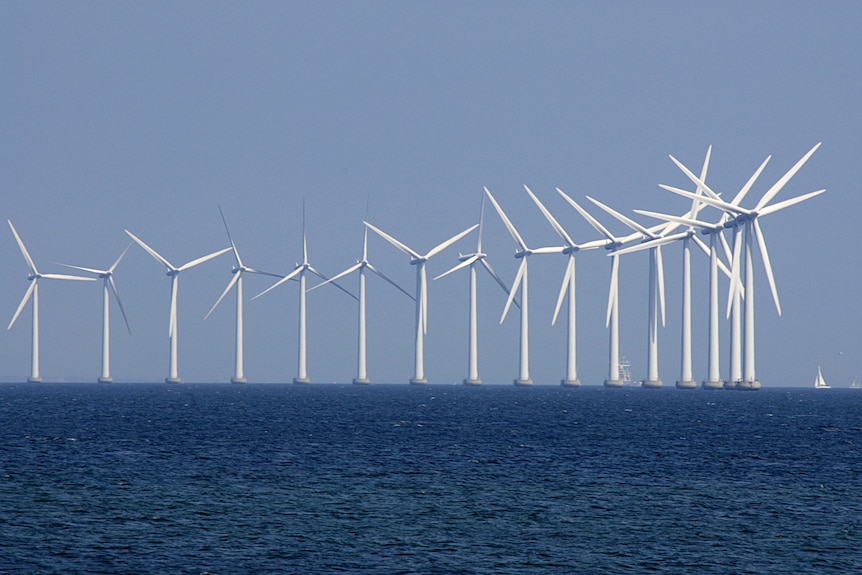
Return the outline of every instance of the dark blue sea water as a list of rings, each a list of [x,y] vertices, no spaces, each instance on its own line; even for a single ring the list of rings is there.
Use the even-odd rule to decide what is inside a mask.
[[[591,573],[862,573],[862,390],[765,389],[752,392],[489,386],[484,387],[380,385],[366,387],[322,385],[2,384],[0,388],[0,573]]]

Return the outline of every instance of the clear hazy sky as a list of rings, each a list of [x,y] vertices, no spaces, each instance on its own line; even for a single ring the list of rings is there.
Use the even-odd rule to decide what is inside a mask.
[[[697,168],[709,144],[714,147],[708,182],[725,195],[733,195],[768,154],[773,158],[744,205],[751,205],[816,142],[824,144],[779,196],[778,200],[825,187],[828,193],[762,220],[784,310],[778,318],[761,267],[757,267],[757,373],[764,385],[810,385],[820,363],[830,384],[845,386],[862,367],[859,291],[862,271],[856,228],[860,214],[858,163],[862,148],[860,4],[856,2],[17,2],[0,2],[0,215],[13,221],[42,272],[61,272],[60,263],[107,267],[129,242],[122,229],[129,228],[177,265],[228,245],[218,211],[221,204],[246,264],[285,274],[301,259],[301,205],[304,197],[311,264],[332,276],[360,257],[366,204],[370,221],[422,253],[478,220],[483,185],[488,186],[531,246],[559,242],[521,187],[528,184],[577,241],[596,239],[596,234],[553,190],[557,185],[578,200],[589,194],[628,214],[634,208],[683,212],[688,202],[659,189],[660,183],[692,188],[667,154]],[[169,282],[162,267],[135,245],[117,270],[116,278],[133,331],[127,334],[114,307],[113,374],[116,380],[162,380],[167,373]],[[227,381],[233,370],[233,297],[204,322],[203,317],[231,277],[228,254],[182,275],[179,293],[179,372],[186,381]],[[96,284],[42,282],[42,376],[91,380],[99,374],[100,292]],[[296,374],[298,287],[294,282],[246,304],[246,374],[250,381],[289,382]],[[369,375],[374,382],[406,382],[412,373],[414,303],[375,277],[368,277]],[[312,380],[349,382],[356,370],[356,302],[336,289],[309,293],[308,371]],[[425,374],[434,383],[461,382],[467,371],[467,273],[431,283]],[[531,374],[537,384],[557,384],[564,373],[565,324],[549,325],[565,262],[564,256],[535,256],[530,266]],[[603,252],[587,252],[578,258],[579,368],[584,384],[600,384],[607,375],[607,335],[604,322],[610,262]],[[517,375],[518,314],[498,324],[505,298],[498,286],[480,274],[480,375],[486,383],[510,383]],[[621,268],[621,352],[631,360],[633,378],[646,376],[647,254],[624,255]],[[667,325],[660,333],[660,375],[669,387],[679,377],[681,248],[666,248]],[[5,224],[0,233],[0,316],[5,327],[27,287],[27,268]],[[706,376],[707,259],[694,252],[694,378]],[[23,379],[29,370],[29,310],[0,339],[0,374]],[[494,212],[489,213],[484,241],[489,260],[507,283],[515,274],[514,244]],[[370,260],[411,292],[415,271],[401,252],[371,236]],[[431,278],[450,267],[476,243],[472,235],[430,261]],[[268,278],[248,277],[245,292],[249,298],[270,285]],[[727,325],[722,325],[722,377],[727,377]],[[597,213],[614,232],[625,229]],[[356,275],[343,284],[356,292]]]

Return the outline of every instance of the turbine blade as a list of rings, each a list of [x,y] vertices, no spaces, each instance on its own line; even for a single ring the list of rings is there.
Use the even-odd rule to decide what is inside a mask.
[[[572,274],[574,273],[574,257],[569,257],[562,283],[558,296],[552,320],[552,325],[555,325],[560,310],[565,296],[568,290]]]
[[[422,256],[407,246],[366,221],[362,222],[369,228],[385,240],[398,249],[408,255],[416,259],[421,259]]]
[[[367,266],[370,270],[381,278],[389,283],[406,295],[412,300],[415,301],[415,295],[411,294],[404,289],[399,285],[387,276],[381,272],[375,267],[371,264],[367,262]]]
[[[230,233],[223,211],[219,204],[218,208],[227,234],[233,251],[237,266],[240,268],[244,267],[235,244]]]
[[[120,255],[108,269],[106,273],[112,274],[116,268],[125,256],[126,254],[133,244],[133,242],[130,242],[123,251]]]
[[[475,254],[467,259],[459,263],[452,268],[445,272],[432,279],[436,280],[446,276],[454,272],[464,268],[476,262],[479,258],[479,254]]]
[[[511,236],[522,250],[528,250],[528,248],[518,232],[490,192],[486,186],[485,188],[485,192]]]
[[[310,265],[306,265],[306,268],[314,274],[325,282],[330,278],[320,272]],[[339,289],[354,299],[358,301],[358,298],[349,291],[339,284],[335,282],[331,282],[333,286],[337,287]],[[307,288],[306,293],[309,291]]]
[[[207,255],[201,257],[191,261],[181,266],[177,271],[184,271],[219,256],[232,250],[232,247],[227,247]]]
[[[494,279],[507,295],[510,293],[509,287],[508,287],[493,269],[491,265],[483,258],[479,260],[482,265],[486,270]],[[513,304],[518,308],[521,308],[517,300],[513,300]]]
[[[141,247],[148,253],[157,261],[161,263],[171,270],[176,270],[176,268],[167,260],[159,254],[148,245],[128,230],[124,231]]]
[[[525,189],[533,201],[537,206],[551,226],[560,237],[566,243],[568,247],[576,247],[577,245],[548,210],[535,195],[528,186],[524,185]]]
[[[731,203],[738,206],[751,188],[771,158],[771,156],[767,156],[766,158],[734,198]]]
[[[759,211],[758,215],[762,216],[770,214],[791,206],[821,194],[825,192],[825,189],[815,191],[805,194],[764,207]]]
[[[599,201],[589,196],[586,196],[591,202],[633,230],[642,234],[646,237],[653,238],[657,236],[651,231],[634,221],[606,205]]]
[[[228,293],[234,286],[238,281],[242,273],[241,271],[237,271],[233,276],[220,296],[213,305],[205,316],[203,321],[206,321],[211,314],[221,302]]]
[[[633,246],[608,253],[607,255],[610,256],[622,255],[635,252],[641,251],[674,242],[690,235],[686,232],[665,237],[661,237],[641,243],[637,244]]]
[[[324,285],[334,282],[343,277],[348,275],[362,266],[362,262],[359,262],[336,275],[331,278],[324,281],[306,290],[310,292]]]
[[[98,275],[104,274],[108,274],[110,272],[107,270],[101,270],[79,266],[67,264],[60,263],[59,265],[72,269],[76,269],[82,271]]]
[[[759,224],[759,222],[756,218],[753,222],[753,226],[759,249],[769,284],[778,315],[781,316],[781,309],[776,285],[771,264],[768,253],[766,243]]]
[[[438,245],[428,252],[424,257],[425,260],[429,259],[438,253],[445,249],[477,228],[478,228],[479,224],[475,224]]]
[[[482,237],[484,216],[486,197],[484,193],[482,195],[482,202],[480,212],[479,226],[477,244],[477,253],[482,253]]]
[[[80,281],[96,281],[96,278],[85,277],[69,275],[61,274],[52,274],[43,274],[39,277],[47,279],[63,280]]]
[[[35,275],[39,275],[37,270],[34,262],[26,248],[17,231],[11,221],[7,219],[8,224],[15,238],[21,252],[27,264],[31,271]]]
[[[813,147],[789,170],[768,190],[757,204],[754,210],[759,210],[767,205],[775,196],[809,159],[822,143],[821,141]]]
[[[742,243],[742,234],[737,226],[734,230],[734,239],[733,254],[731,262],[731,274],[728,294],[727,311],[727,317],[730,317],[731,308],[735,292],[739,289],[740,277],[740,270],[741,258],[740,258]]]
[[[734,214],[750,214],[751,210],[744,209],[734,204],[726,202],[722,200],[713,198],[709,196],[699,196],[690,192],[671,186],[660,184],[659,187],[678,195],[691,199],[698,200],[701,202]]]
[[[707,150],[699,179],[704,182],[706,181],[709,164],[712,150],[712,146],[710,145]],[[698,200],[692,200],[692,206],[688,217],[695,218],[701,208]],[[700,187],[695,190],[698,195],[704,193]]]
[[[574,208],[578,211],[581,215],[593,228],[612,242],[617,242],[616,237],[599,222],[570,197],[559,188],[556,188],[559,194]]]
[[[670,215],[651,211],[635,209],[634,212],[643,215],[657,219],[677,223],[683,225],[705,229],[712,229],[716,226],[712,224],[698,220],[692,217],[683,217]]]
[[[281,279],[271,286],[250,299],[254,300],[258,298],[286,282],[292,279],[301,272],[304,268],[301,266],[299,266],[290,273],[281,278]]]
[[[7,327],[7,331],[11,329],[14,324],[25,306],[31,297],[35,289],[38,277],[30,282],[30,285],[26,291],[24,296],[18,306],[8,326]]]
[[[715,193],[702,179],[698,177],[672,155],[669,155],[670,158],[677,166],[700,190],[704,191],[707,197],[714,199],[719,199],[719,194]],[[695,194],[696,198],[694,199],[700,199],[701,195]]]
[[[130,326],[120,298],[119,293],[112,275],[107,278],[112,290],[115,298],[124,320],[128,332],[131,334]]]
[[[499,323],[502,324],[506,317],[518,288],[521,284],[526,266],[526,259],[522,258],[521,264],[520,264],[511,288]]]

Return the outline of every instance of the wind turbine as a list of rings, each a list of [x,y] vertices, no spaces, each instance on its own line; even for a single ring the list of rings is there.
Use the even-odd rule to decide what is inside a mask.
[[[365,225],[385,240],[411,258],[410,265],[416,266],[416,314],[414,368],[414,376],[410,380],[410,385],[422,385],[427,383],[424,372],[424,336],[427,331],[427,284],[426,265],[428,260],[477,228],[479,224],[474,225],[439,244],[423,255],[417,252],[373,225],[365,221]]]
[[[609,329],[609,370],[608,377],[604,382],[604,386],[614,388],[622,387],[624,383],[620,376],[619,345],[619,302],[618,294],[619,258],[618,250],[626,243],[642,236],[639,232],[622,237],[615,236],[575,201],[560,189],[556,188],[559,194],[574,208],[583,216],[592,227],[606,238],[605,249],[609,251],[612,260],[610,282],[606,320],[606,325]]]
[[[353,384],[362,385],[371,383],[367,373],[366,350],[367,352],[366,331],[366,269],[371,271],[406,295],[411,299],[415,300],[414,296],[410,294],[370,263],[368,259],[367,249],[368,245],[368,228],[364,227],[364,234],[362,259],[352,266],[341,272],[332,278],[313,287],[308,290],[310,292],[326,284],[333,282],[359,270],[359,285],[358,352],[357,376],[353,380]]]
[[[236,285],[236,325],[235,348],[235,365],[234,376],[230,379],[231,383],[241,384],[247,382],[244,373],[243,315],[243,280],[242,275],[245,273],[265,275],[280,278],[284,276],[251,268],[244,265],[239,254],[235,243],[232,238],[221,207],[218,207],[231,245],[235,261],[231,272],[233,276],[220,296],[206,315],[204,321],[210,316],[232,288]]]
[[[692,375],[691,344],[691,289],[690,256],[690,240],[694,242],[709,255],[709,250],[703,242],[696,236],[694,229],[698,224],[691,224],[700,209],[697,201],[693,201],[687,218],[662,217],[658,219],[679,224],[684,220],[689,229],[683,234],[657,238],[620,251],[620,253],[628,253],[645,249],[653,249],[680,240],[683,244],[683,253],[682,320],[681,349],[681,374],[675,386],[680,389],[691,389],[696,388],[697,384]],[[702,169],[700,179],[705,182],[708,169],[711,150],[711,145],[707,150]],[[656,217],[655,213],[635,210],[636,213]],[[699,187],[696,195],[702,194]]]
[[[178,329],[177,310],[178,281],[180,273],[212,259],[231,250],[230,246],[188,262],[180,266],[175,266],[130,231],[124,230],[132,239],[158,262],[164,265],[167,269],[166,275],[171,278],[171,296],[169,326],[169,370],[168,375],[165,379],[166,383],[183,383],[178,374],[178,354],[177,345],[178,341],[177,334]]]
[[[759,389],[760,383],[756,377],[755,365],[754,326],[754,286],[753,279],[752,242],[756,240],[778,315],[781,315],[780,303],[765,241],[759,223],[759,218],[796,204],[825,192],[825,188],[773,204],[769,203],[822,144],[818,143],[813,147],[768,190],[753,208],[748,209],[740,207],[742,192],[731,203],[722,200],[690,171],[684,170],[687,176],[698,186],[707,191],[707,196],[703,196],[699,200],[724,210],[732,217],[724,226],[734,228],[735,234],[730,299],[738,298],[740,290],[739,286],[740,268],[744,265],[744,281],[745,299],[743,335],[744,349],[742,367],[742,378],[737,384],[736,389]],[[688,192],[667,186],[662,187],[685,197],[692,195]],[[743,237],[735,230],[743,228]]]
[[[663,384],[658,372],[658,320],[657,315],[660,311],[662,325],[665,325],[665,299],[663,263],[660,245],[653,245],[650,249],[649,287],[648,326],[648,354],[647,375],[642,384],[644,388],[660,388]],[[655,229],[648,229],[644,227],[595,199],[587,196],[590,201],[641,235],[644,241],[649,241],[664,237],[673,229],[679,226],[675,223],[662,224]],[[667,237],[679,239],[688,232]],[[696,211],[695,205],[691,208]]]
[[[552,325],[555,325],[563,300],[568,292],[567,345],[566,376],[561,381],[562,386],[577,386],[581,384],[577,369],[576,348],[576,276],[575,255],[578,251],[592,249],[606,245],[606,240],[597,240],[578,245],[573,241],[569,235],[529,188],[525,185],[525,189],[551,226],[565,243],[562,253],[567,255],[567,264],[552,320]]]
[[[527,246],[518,232],[490,192],[486,187],[485,192],[510,234],[518,246],[513,257],[521,261],[500,320],[501,325],[505,318],[519,286],[521,290],[521,299],[519,373],[519,377],[513,381],[516,386],[531,386],[533,382],[529,374],[529,331],[528,326],[529,322],[528,307],[528,259],[531,254],[554,253],[559,253],[563,252],[563,247],[551,247],[531,249]]]
[[[460,255],[458,264],[449,270],[437,276],[434,281],[461,269],[469,266],[470,273],[469,328],[468,353],[468,377],[462,381],[464,385],[481,385],[481,380],[478,373],[477,296],[477,284],[476,263],[481,264],[488,273],[492,276],[505,292],[509,295],[509,290],[486,260],[487,255],[482,250],[482,236],[485,202],[485,196],[483,193],[476,251],[469,254]]]
[[[102,326],[102,343],[101,374],[97,381],[101,383],[109,383],[113,381],[110,372],[110,296],[108,292],[112,291],[122,315],[128,331],[131,335],[130,327],[113,277],[114,271],[126,254],[131,246],[131,242],[108,269],[104,270],[64,264],[60,265],[94,274],[102,280],[102,307],[103,311]]]
[[[31,368],[28,382],[38,383],[42,381],[39,368],[39,315],[38,284],[40,279],[50,279],[84,281],[95,281],[95,278],[91,278],[60,274],[41,274],[37,269],[33,260],[11,221],[7,221],[29,269],[27,280],[31,283],[6,329],[11,329],[25,306],[32,296],[33,301],[32,310]]]
[[[306,384],[310,382],[307,373],[307,339],[306,318],[307,314],[306,297],[307,292],[306,285],[306,273],[310,272],[326,282],[329,278],[318,271],[309,263],[305,227],[305,211],[303,202],[303,220],[302,224],[303,246],[303,260],[301,264],[297,264],[294,270],[265,290],[252,298],[254,300],[297,276],[300,284],[299,305],[298,363],[297,374],[293,381],[294,384]],[[335,282],[334,286],[343,291],[355,299],[357,297]]]

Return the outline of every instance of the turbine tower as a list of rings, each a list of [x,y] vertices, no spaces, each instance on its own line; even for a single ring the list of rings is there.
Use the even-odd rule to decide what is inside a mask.
[[[102,341],[101,374],[97,381],[101,383],[109,383],[113,381],[110,372],[110,296],[109,292],[113,292],[128,331],[131,335],[130,327],[113,277],[114,271],[131,246],[131,241],[113,264],[106,270],[63,264],[66,267],[94,274],[102,280],[102,311]]]
[[[469,327],[468,354],[468,377],[463,380],[463,384],[473,386],[482,384],[478,372],[478,343],[477,310],[477,283],[476,264],[480,263],[488,273],[492,276],[505,292],[509,295],[509,290],[486,260],[487,255],[482,250],[482,236],[485,202],[485,196],[483,193],[478,233],[477,247],[475,253],[460,255],[458,264],[449,270],[437,276],[434,280],[439,279],[468,266],[470,271]]]
[[[663,384],[658,372],[658,313],[660,313],[662,325],[665,325],[665,302],[663,264],[660,245],[653,245],[650,249],[648,322],[648,355],[647,376],[643,383],[644,388],[660,388]],[[651,230],[644,227],[595,199],[587,196],[590,201],[641,235],[644,241],[654,240],[665,236],[672,229],[678,227],[677,223],[661,224],[657,230]],[[686,234],[677,234],[669,237],[678,239]],[[618,252],[614,257],[618,257],[622,252]]]
[[[299,320],[297,376],[293,380],[293,384],[306,384],[310,382],[307,373],[307,323],[306,318],[307,314],[306,297],[307,293],[306,284],[306,273],[310,272],[326,282],[329,278],[318,271],[309,263],[305,227],[305,211],[303,202],[302,236],[303,240],[303,259],[301,264],[297,264],[294,270],[265,290],[252,298],[254,300],[297,276],[300,284],[299,303]],[[357,297],[335,282],[335,286],[355,299]]]
[[[158,262],[164,265],[167,269],[167,276],[171,278],[171,296],[169,326],[169,368],[168,375],[165,380],[166,383],[183,383],[178,374],[178,340],[177,333],[178,329],[177,312],[178,282],[180,273],[212,259],[231,250],[230,246],[191,261],[181,266],[175,266],[130,231],[124,230],[132,239]]]
[[[239,254],[235,243],[232,238],[221,207],[218,207],[231,245],[235,261],[231,272],[233,276],[220,296],[204,318],[205,322],[232,288],[236,285],[236,311],[235,334],[235,365],[234,374],[230,381],[236,384],[242,384],[247,382],[244,373],[244,349],[243,336],[244,332],[243,313],[243,280],[242,276],[244,273],[257,274],[280,278],[284,276],[251,268],[244,265]]]
[[[427,331],[427,284],[426,265],[428,260],[477,228],[479,224],[474,225],[439,244],[424,255],[415,251],[396,239],[366,221],[365,225],[395,247],[410,257],[410,265],[416,266],[416,305],[414,371],[414,376],[410,380],[410,385],[422,385],[427,383],[424,372],[424,336]]]
[[[309,289],[309,292],[329,283],[334,282],[358,270],[359,274],[359,301],[357,371],[357,376],[353,380],[353,384],[366,385],[370,383],[367,373],[367,363],[366,358],[367,352],[366,329],[366,268],[407,295],[410,299],[415,300],[414,296],[410,294],[395,282],[381,272],[369,262],[367,253],[368,239],[368,228],[364,227],[364,234],[362,259],[352,266],[341,272],[332,278]]]
[[[533,382],[529,374],[529,341],[528,288],[528,259],[531,254],[552,253],[562,253],[563,247],[551,247],[531,249],[527,246],[518,232],[490,192],[486,187],[485,192],[510,234],[518,246],[513,257],[521,261],[500,320],[501,325],[504,320],[512,303],[515,294],[520,286],[521,292],[521,299],[519,373],[519,377],[513,381],[516,386],[531,386]]]
[[[37,383],[42,381],[40,373],[39,338],[39,313],[38,284],[40,279],[49,279],[83,281],[96,281],[92,278],[60,274],[43,274],[39,273],[33,260],[11,221],[7,221],[29,269],[28,278],[30,284],[6,330],[11,329],[25,306],[32,296],[33,301],[32,308],[31,347],[31,365],[30,374],[27,381]]]
[[[616,237],[576,202],[560,189],[556,188],[559,194],[574,208],[582,215],[592,227],[606,238],[605,249],[609,251],[612,262],[606,320],[606,325],[609,329],[609,370],[608,377],[604,382],[604,386],[614,388],[622,387],[624,383],[620,376],[619,345],[619,316],[618,293],[619,257],[618,250],[626,243],[642,236],[639,232],[623,237]]]
[[[748,209],[738,206],[739,201],[726,202],[721,199],[696,177],[692,180],[709,194],[700,200],[726,211],[732,218],[724,226],[734,228],[735,236],[730,298],[739,298],[738,279],[740,275],[740,268],[744,266],[744,281],[745,299],[743,335],[742,380],[738,382],[737,389],[755,390],[760,388],[760,383],[757,379],[755,367],[754,290],[752,243],[756,241],[770,287],[778,315],[781,315],[780,303],[765,241],[759,223],[759,218],[796,204],[825,192],[824,188],[773,204],[768,204],[822,144],[818,143],[811,149],[766,192],[754,208]],[[681,190],[669,189],[675,193],[685,196],[692,195]],[[742,239],[736,229],[743,228]],[[740,261],[741,251],[744,260]]]
[[[580,386],[581,382],[578,376],[576,346],[576,276],[575,255],[578,251],[597,248],[605,245],[606,240],[596,240],[579,245],[573,241],[569,235],[529,188],[525,185],[525,189],[551,226],[565,243],[562,253],[566,255],[568,260],[561,287],[557,300],[551,324],[555,325],[561,306],[566,295],[568,292],[567,345],[566,374],[560,383],[564,386]]]

